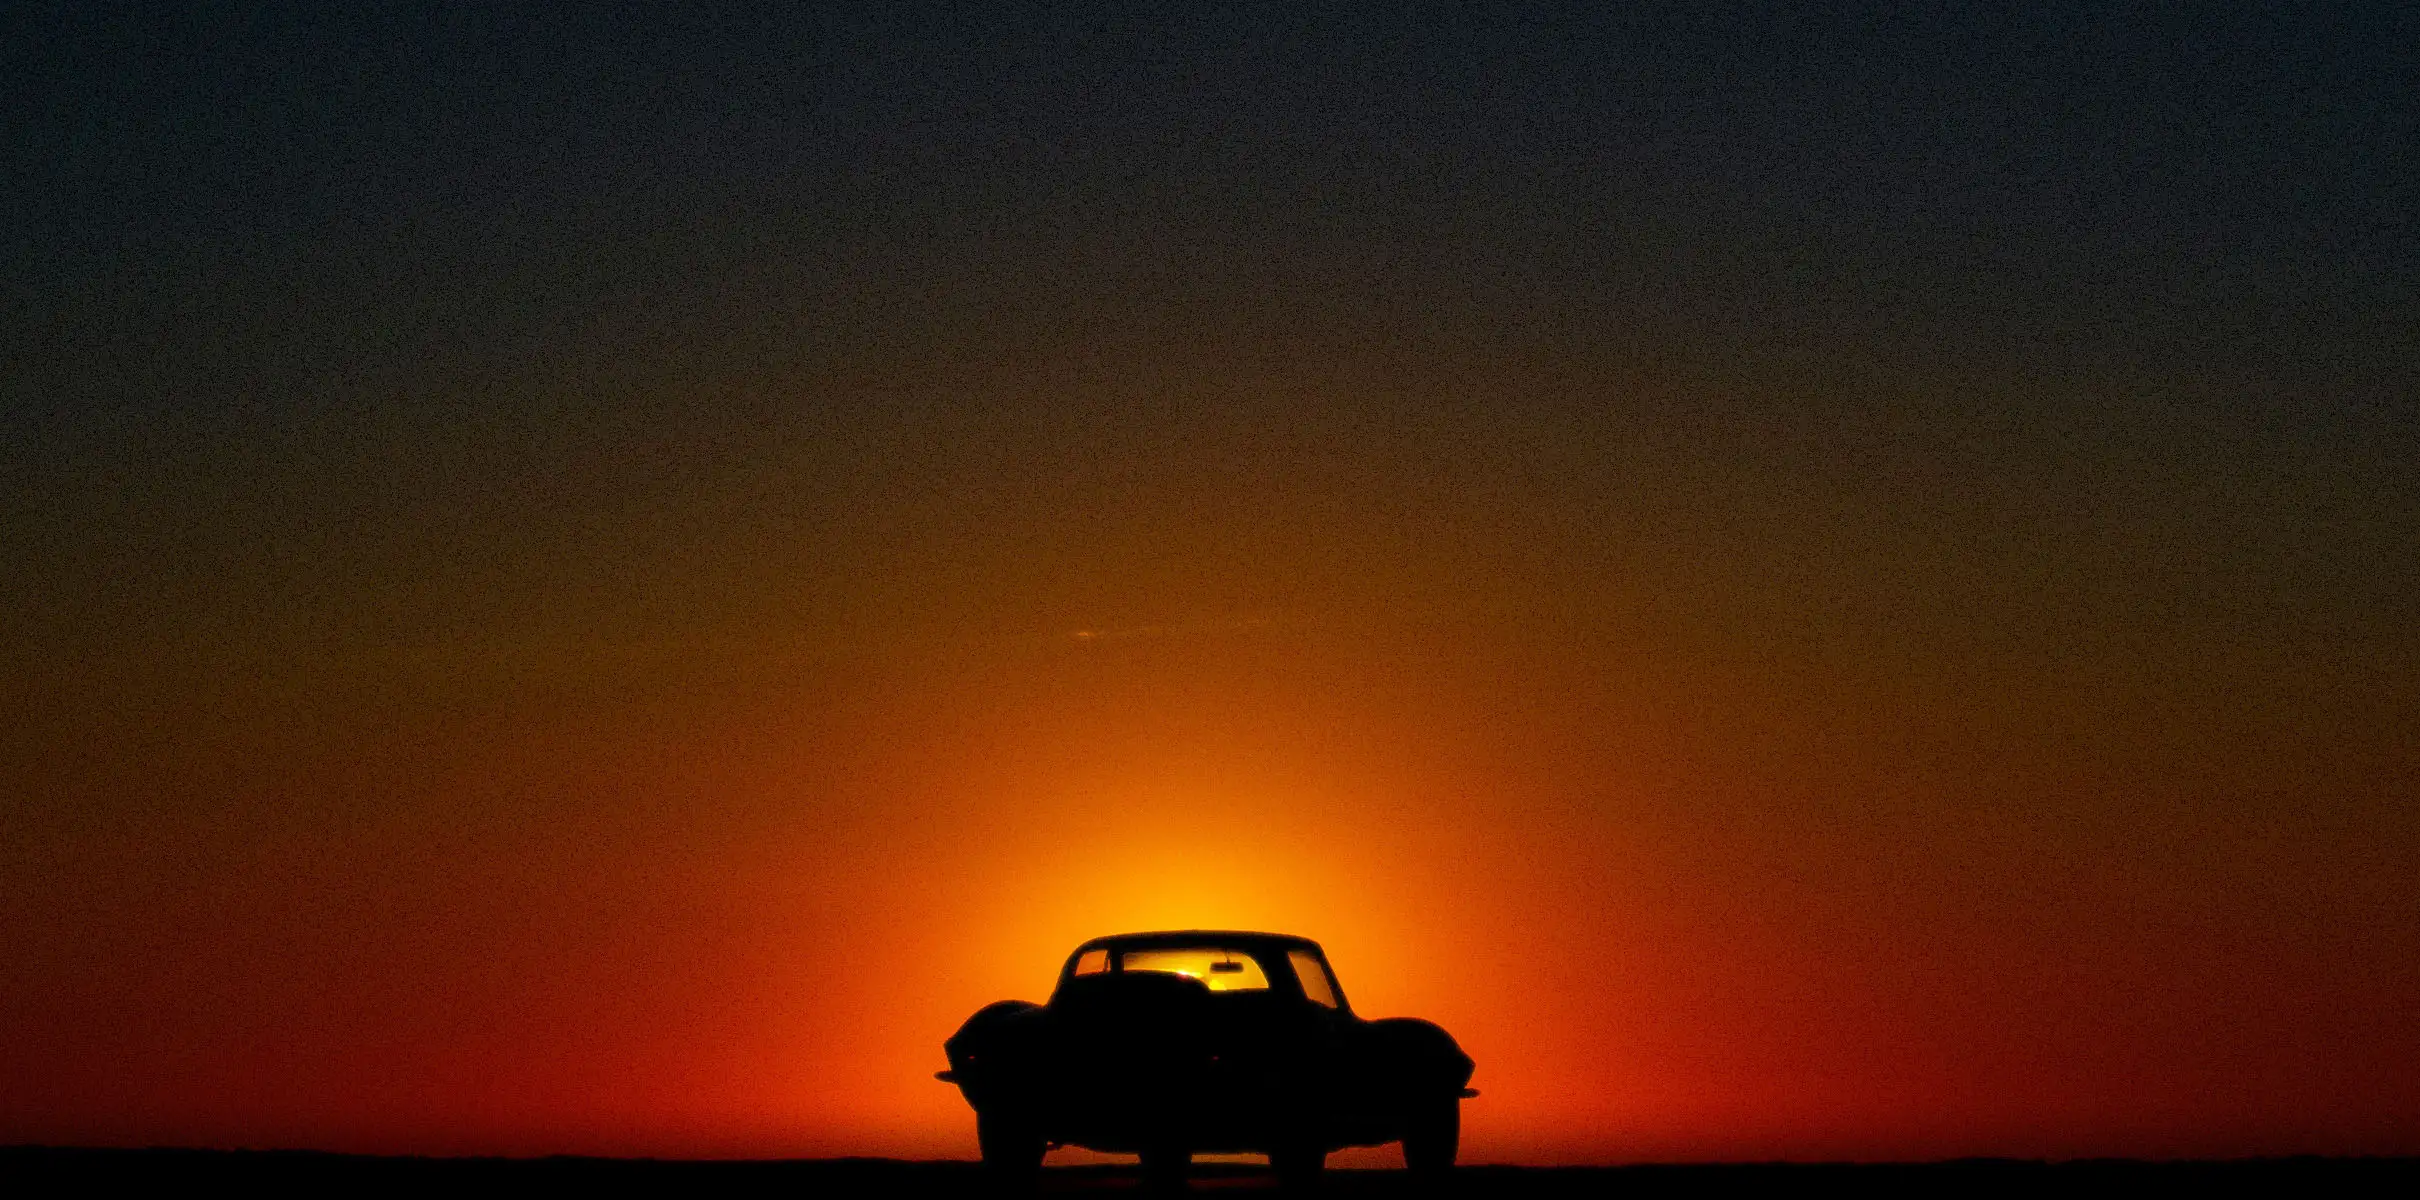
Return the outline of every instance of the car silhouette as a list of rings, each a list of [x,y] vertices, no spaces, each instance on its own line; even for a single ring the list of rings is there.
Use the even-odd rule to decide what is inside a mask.
[[[1440,1174],[1453,1166],[1473,1062],[1444,1029],[1410,1017],[1367,1021],[1353,1012],[1318,943],[1289,935],[1225,931],[1176,931],[1115,935],[1086,941],[1069,956],[1047,1004],[1003,1000],[977,1011],[944,1043],[950,1066],[936,1077],[957,1085],[975,1113],[983,1162],[1006,1177],[1031,1177],[1050,1147],[1065,1145],[1140,1156],[1147,1179],[1180,1181],[1196,1153],[1264,1153],[1284,1182],[1315,1181],[1332,1150],[1400,1141],[1407,1166],[1418,1174]]]

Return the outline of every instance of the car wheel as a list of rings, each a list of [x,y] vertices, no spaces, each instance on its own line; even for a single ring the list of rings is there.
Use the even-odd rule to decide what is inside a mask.
[[[1314,1146],[1283,1147],[1270,1153],[1269,1157],[1271,1166],[1281,1188],[1307,1188],[1317,1186],[1321,1180],[1325,1165],[1326,1151]]]
[[[1429,1175],[1443,1174],[1453,1167],[1458,1152],[1460,1098],[1450,1096],[1424,1105],[1413,1113],[1402,1142],[1405,1164],[1414,1174]]]
[[[1025,1179],[1037,1174],[1047,1149],[1046,1139],[1026,1123],[1005,1114],[979,1111],[977,1115],[978,1142],[983,1163],[987,1169],[1004,1178]]]
[[[1173,1148],[1156,1148],[1143,1151],[1140,1155],[1142,1172],[1146,1186],[1155,1189],[1171,1189],[1183,1187],[1191,1164],[1191,1154],[1188,1150]]]

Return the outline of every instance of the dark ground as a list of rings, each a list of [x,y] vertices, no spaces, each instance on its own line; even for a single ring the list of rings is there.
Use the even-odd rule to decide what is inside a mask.
[[[109,1150],[0,1147],[0,1195],[221,1192],[339,1196],[406,1194],[455,1198],[490,1195],[606,1195],[842,1197],[983,1196],[995,1194],[974,1164],[869,1159],[721,1162],[576,1158],[513,1159],[372,1157],[284,1151]],[[2223,1194],[2420,1196],[2420,1159],[2286,1158],[2195,1162],[1971,1160],[1920,1164],[1794,1164],[1650,1165],[1595,1168],[1465,1167],[1442,1193],[1461,1196],[1610,1197],[1842,1194],[1869,1196],[2079,1195],[2192,1196]],[[1130,1166],[1049,1168],[1039,1188],[1044,1194],[1140,1191],[1140,1179]],[[1331,1170],[1322,1193],[1341,1198],[1422,1195],[1400,1170]],[[1274,1190],[1274,1182],[1260,1166],[1224,1164],[1198,1165],[1190,1189],[1197,1192]]]

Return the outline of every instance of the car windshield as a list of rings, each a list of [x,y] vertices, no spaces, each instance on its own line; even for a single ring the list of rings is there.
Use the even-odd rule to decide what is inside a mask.
[[[1229,948],[1202,945],[1198,947],[1161,947],[1125,950],[1120,957],[1120,969],[1129,972],[1159,972],[1182,975],[1201,980],[1213,991],[1267,990],[1269,985],[1262,967],[1246,953]]]

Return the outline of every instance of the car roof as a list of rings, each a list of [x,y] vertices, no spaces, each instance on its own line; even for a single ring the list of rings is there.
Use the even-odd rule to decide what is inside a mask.
[[[1263,932],[1224,930],[1171,930],[1117,934],[1092,938],[1078,947],[1078,952],[1096,948],[1113,947],[1119,950],[1168,946],[1190,946],[1204,944],[1222,944],[1241,948],[1280,951],[1291,949],[1318,949],[1317,942],[1300,936]]]

